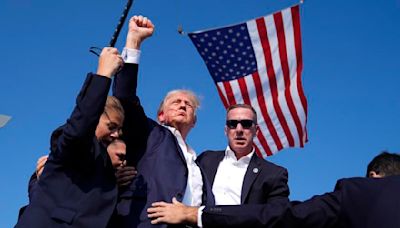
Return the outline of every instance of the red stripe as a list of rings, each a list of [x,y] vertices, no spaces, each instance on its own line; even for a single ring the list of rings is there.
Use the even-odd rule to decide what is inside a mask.
[[[225,89],[228,102],[229,106],[236,104],[236,102],[232,88],[229,82],[230,81],[227,81],[223,82],[223,84]]]
[[[245,104],[251,105],[251,100],[250,102],[249,94],[248,92],[246,83],[244,77],[242,77],[238,79],[238,82],[241,93],[242,96]]]
[[[274,140],[278,150],[281,150],[283,147],[281,142],[269,116],[268,113],[262,87],[261,81],[258,72],[256,72],[252,74],[255,86],[255,87],[257,98],[261,112],[262,115],[264,119],[268,129],[273,139]]]
[[[285,29],[284,29],[282,13],[280,12],[275,14],[274,15],[274,20],[278,38],[279,52],[281,62],[282,72],[284,77],[285,87],[285,96],[288,106],[291,115],[294,121],[296,127],[300,142],[300,146],[303,147],[303,141],[302,143],[303,134],[301,122],[298,116],[298,114],[292,98],[291,91],[290,92],[291,81],[288,63],[287,54],[285,34]],[[289,146],[294,146],[293,144]]]
[[[263,148],[267,155],[268,156],[274,155],[273,154],[269,146],[267,140],[266,142],[266,137],[264,135],[262,130],[260,129],[258,132],[257,137],[259,140]]]
[[[216,84],[217,90],[220,97],[225,108],[227,109],[228,107],[228,103],[226,99],[218,85],[219,84]]]
[[[296,6],[291,8],[293,23],[295,45],[297,64],[297,87],[302,105],[305,112],[305,121],[304,126],[306,126],[308,113],[307,102],[302,86],[301,77],[301,73],[303,68],[302,51],[301,37],[300,22],[299,7],[298,5]],[[306,132],[306,127],[304,127],[305,135],[302,140],[305,142],[309,141],[308,140],[307,131]]]
[[[255,151],[258,157],[262,158],[265,156],[263,156],[261,151],[260,150],[256,145],[257,144],[253,144],[253,145],[255,149]]]
[[[273,103],[277,116],[287,138],[289,145],[294,145],[294,140],[287,123],[279,104],[278,99],[278,91],[275,72],[272,60],[271,51],[267,34],[267,31],[264,18],[260,18],[256,20],[259,35],[262,46],[267,69],[267,73],[269,80],[270,89]]]

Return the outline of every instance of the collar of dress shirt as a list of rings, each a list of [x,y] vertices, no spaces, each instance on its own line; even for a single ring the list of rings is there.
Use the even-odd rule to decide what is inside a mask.
[[[196,160],[197,156],[194,150],[184,141],[182,136],[180,132],[175,128],[170,126],[164,125],[162,125],[172,132],[177,139],[180,146],[186,157],[186,153],[184,152],[188,152],[192,157],[193,155],[193,160]],[[187,148],[183,148],[184,145]]]
[[[230,159],[237,162],[243,163],[247,165],[249,164],[252,157],[255,151],[254,147],[251,152],[248,155],[241,157],[238,161],[235,154],[233,150],[228,145],[225,151],[225,159]]]

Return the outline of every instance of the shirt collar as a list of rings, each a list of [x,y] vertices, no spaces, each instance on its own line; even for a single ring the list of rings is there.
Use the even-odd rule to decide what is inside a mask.
[[[228,145],[225,151],[225,158],[233,159],[235,161],[240,162],[245,164],[249,164],[252,157],[255,151],[254,146],[251,152],[245,156],[241,157],[238,161],[233,150]]]
[[[171,131],[178,140],[178,144],[180,142],[184,143],[185,147],[186,145],[187,150],[183,150],[186,151],[191,154],[196,160],[197,156],[194,150],[186,143],[181,134],[177,129],[171,126],[165,125],[161,125],[163,126],[167,128],[167,129]]]

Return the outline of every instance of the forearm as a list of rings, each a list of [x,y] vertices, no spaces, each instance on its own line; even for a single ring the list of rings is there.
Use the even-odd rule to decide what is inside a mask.
[[[66,138],[70,140],[79,140],[83,138],[90,138],[90,139],[94,136],[96,127],[98,123],[100,116],[103,112],[111,82],[109,78],[93,74],[88,74],[85,82],[76,100],[76,105],[74,109],[63,130],[63,133]]]

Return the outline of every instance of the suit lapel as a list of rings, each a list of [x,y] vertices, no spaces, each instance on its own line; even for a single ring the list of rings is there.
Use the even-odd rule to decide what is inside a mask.
[[[241,204],[245,204],[244,203],[251,189],[251,187],[256,178],[259,174],[261,171],[261,166],[260,164],[257,156],[256,153],[254,153],[251,159],[244,178],[243,183],[241,195]]]

